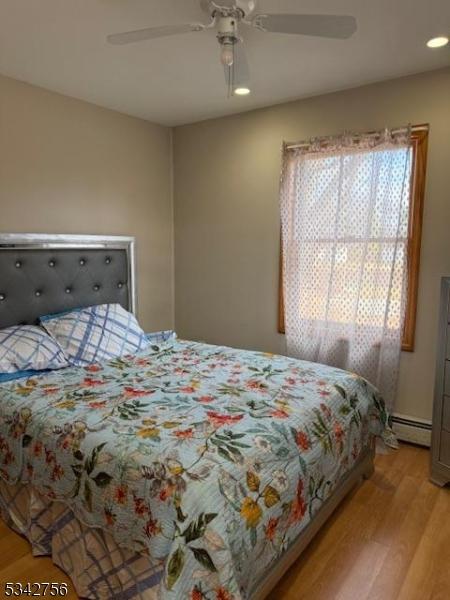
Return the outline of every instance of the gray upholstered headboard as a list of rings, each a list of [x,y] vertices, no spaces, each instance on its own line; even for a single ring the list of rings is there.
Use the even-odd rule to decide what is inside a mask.
[[[37,234],[0,234],[0,329],[14,325],[35,323],[39,316],[59,312],[73,308],[106,303],[120,303],[123,307],[132,312],[136,311],[134,237],[108,236],[41,235]]]

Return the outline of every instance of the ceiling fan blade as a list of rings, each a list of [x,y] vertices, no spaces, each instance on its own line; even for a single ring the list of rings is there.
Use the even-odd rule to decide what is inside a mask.
[[[245,48],[243,43],[240,41],[233,45],[234,60],[231,66],[232,67],[224,66],[224,73],[226,82],[231,96],[234,90],[240,87],[245,87],[249,84],[250,78],[250,73]]]
[[[256,16],[252,21],[255,26],[269,32],[280,33],[305,35],[341,39],[346,39],[352,36],[355,32],[357,28],[356,18],[349,16],[327,15],[318,15],[310,14],[306,15],[292,14],[262,14]]]
[[[187,24],[163,26],[148,28],[126,32],[108,35],[106,40],[110,43],[116,45],[120,45],[147,40],[167,36],[199,31],[205,29],[205,25],[198,23]]]

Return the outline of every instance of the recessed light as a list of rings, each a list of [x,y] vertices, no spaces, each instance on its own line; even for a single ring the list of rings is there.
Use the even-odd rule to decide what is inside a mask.
[[[448,44],[449,42],[449,38],[445,36],[437,36],[439,37],[432,38],[427,42],[427,46],[430,48],[439,48],[444,46]]]
[[[245,96],[249,94],[250,94],[250,89],[246,87],[239,87],[234,90],[234,94],[241,96]]]

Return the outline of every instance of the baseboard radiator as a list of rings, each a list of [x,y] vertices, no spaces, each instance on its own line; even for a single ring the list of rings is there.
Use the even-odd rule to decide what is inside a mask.
[[[394,414],[392,417],[393,429],[399,440],[416,444],[428,447],[431,445],[431,421],[421,419],[398,414]]]

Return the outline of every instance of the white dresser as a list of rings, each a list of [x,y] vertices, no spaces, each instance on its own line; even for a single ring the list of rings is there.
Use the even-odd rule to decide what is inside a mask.
[[[431,481],[441,486],[450,483],[450,277],[444,277],[441,284],[441,298],[439,328],[439,336],[434,397],[432,432],[431,459]]]

